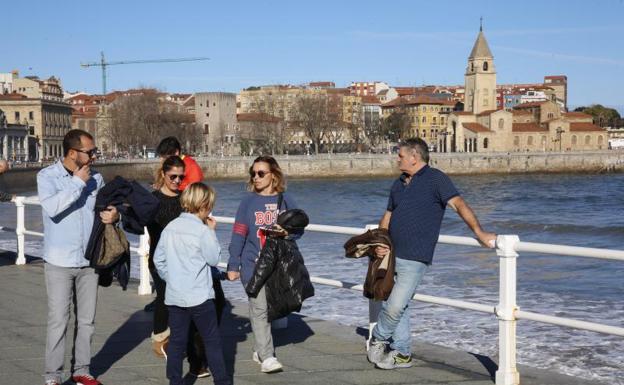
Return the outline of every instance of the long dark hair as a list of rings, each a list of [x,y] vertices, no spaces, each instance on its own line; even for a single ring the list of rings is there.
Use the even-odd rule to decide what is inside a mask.
[[[164,174],[169,171],[173,168],[180,167],[184,169],[185,167],[184,161],[178,156],[170,156],[166,158],[161,163],[161,165],[157,171],[155,178],[155,182],[154,187],[159,190],[164,184]]]

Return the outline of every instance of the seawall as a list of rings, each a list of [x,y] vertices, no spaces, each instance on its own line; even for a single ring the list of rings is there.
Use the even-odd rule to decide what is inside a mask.
[[[468,153],[432,153],[430,165],[452,175],[509,174],[517,173],[614,172],[624,172],[624,151],[602,151],[598,152],[552,153],[496,153],[490,154]],[[278,156],[278,160],[285,173],[292,178],[384,177],[395,176],[398,172],[395,155],[343,154],[331,155],[324,154],[317,156]],[[197,158],[207,179],[245,179],[253,157]],[[94,167],[109,181],[117,174],[132,179],[151,180],[158,165],[158,160],[136,160],[99,163]],[[11,192],[34,188],[39,168],[15,168],[0,176],[0,183]]]

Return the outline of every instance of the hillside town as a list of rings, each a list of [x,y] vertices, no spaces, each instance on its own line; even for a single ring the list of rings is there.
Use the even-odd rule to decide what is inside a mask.
[[[604,150],[624,141],[624,132],[619,115],[613,118],[568,109],[568,78],[564,75],[545,75],[540,82],[516,84],[498,84],[494,56],[481,29],[467,59],[463,85],[436,85],[410,86],[392,85],[384,81],[354,81],[343,89],[331,81],[313,81],[303,85],[282,84],[250,86],[237,93],[220,92],[168,93],[153,89],[133,89],[97,95],[64,90],[60,79],[54,76],[44,79],[34,76],[21,76],[18,70],[0,74],[0,157],[17,162],[51,160],[62,156],[62,139],[66,132],[74,128],[86,130],[96,137],[102,157],[147,157],[162,134],[174,134],[182,139],[188,152],[203,156],[230,156],[268,154],[299,154],[349,152],[389,153],[396,143],[407,137],[422,137],[435,152],[522,152],[535,151],[552,152]]]

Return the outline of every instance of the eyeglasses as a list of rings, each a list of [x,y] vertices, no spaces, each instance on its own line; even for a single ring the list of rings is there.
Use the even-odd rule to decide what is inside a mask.
[[[271,173],[270,171],[266,171],[262,170],[258,171],[257,172],[252,170],[251,172],[250,170],[250,177],[253,179],[256,175],[260,178],[264,178],[266,175]]]
[[[85,150],[77,149],[73,148],[73,150],[78,152],[86,154],[89,158],[96,156],[99,148],[95,147],[90,150]]]
[[[182,174],[183,175],[177,174],[169,174],[171,175],[167,175],[168,179],[173,182],[174,180],[179,179],[181,181],[183,181],[185,176]]]

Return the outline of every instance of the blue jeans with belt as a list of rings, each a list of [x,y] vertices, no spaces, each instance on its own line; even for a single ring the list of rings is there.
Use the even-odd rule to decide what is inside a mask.
[[[427,269],[428,265],[422,262],[397,258],[395,269],[395,283],[389,298],[383,302],[381,310],[378,317],[378,321],[373,331],[373,336],[378,340],[387,341],[392,338],[391,348],[405,355],[411,355],[411,334],[409,318],[409,304]]]

